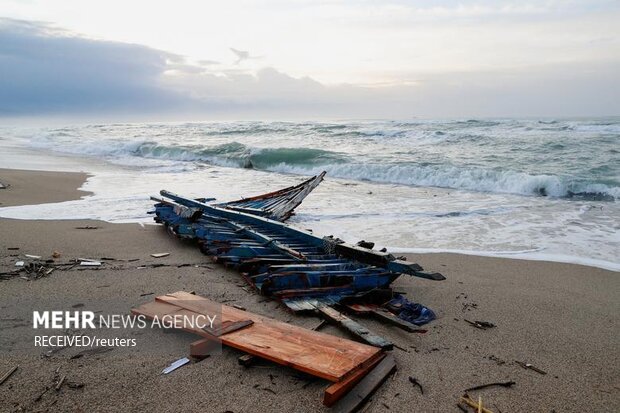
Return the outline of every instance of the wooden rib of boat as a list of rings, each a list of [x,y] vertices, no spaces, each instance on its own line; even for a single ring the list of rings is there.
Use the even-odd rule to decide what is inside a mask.
[[[322,181],[326,173],[324,170],[322,173],[311,178],[297,185],[289,187],[276,191],[256,196],[220,204],[218,206],[237,211],[268,218],[283,222],[289,218],[294,214],[294,210]]]

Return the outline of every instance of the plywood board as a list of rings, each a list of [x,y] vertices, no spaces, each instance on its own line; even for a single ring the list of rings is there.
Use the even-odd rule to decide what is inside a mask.
[[[241,330],[225,334],[220,337],[223,344],[283,365],[291,366],[296,369],[333,382],[341,380],[350,374],[354,374],[359,366],[368,363],[382,354],[381,349],[364,344],[299,327],[235,308],[217,303],[206,298],[184,292],[179,292],[157,297],[155,302],[148,303],[133,310],[133,314],[142,314],[151,318],[174,314],[192,316],[203,314],[221,314],[222,322],[236,322],[250,319],[255,323]],[[206,337],[209,333],[197,328],[188,328],[187,331]]]

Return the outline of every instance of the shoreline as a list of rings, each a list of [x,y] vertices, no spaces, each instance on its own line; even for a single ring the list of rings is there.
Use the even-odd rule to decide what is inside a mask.
[[[448,250],[417,248],[388,248],[388,250],[394,254],[401,254],[414,256],[421,255],[446,254],[493,258],[508,260],[516,260],[542,262],[572,265],[615,272],[620,272],[620,263],[616,263],[608,261],[568,256],[569,255],[550,254],[531,252],[504,252],[482,251],[454,250]]]
[[[152,300],[154,296],[181,290],[192,291],[214,300],[239,304],[251,311],[311,329],[320,321],[317,317],[292,315],[273,301],[247,291],[242,276],[210,261],[195,245],[170,236],[158,225],[117,224],[91,220],[16,220],[0,218],[0,271],[13,271],[15,261],[30,253],[50,258],[54,251],[60,252],[59,262],[79,257],[115,259],[96,271],[60,270],[38,280],[26,281],[17,277],[1,281],[0,300],[3,304],[0,373],[17,365],[21,366],[2,387],[11,390],[0,392],[0,404],[12,410],[109,410],[111,399],[131,410],[192,411],[220,406],[222,411],[253,412],[276,408],[297,412],[329,411],[321,406],[320,395],[327,384],[320,380],[308,384],[297,379],[293,370],[267,363],[245,369],[237,364],[238,351],[226,348],[222,354],[182,368],[168,376],[161,376],[161,369],[187,353],[188,345],[194,338],[177,332],[139,331],[137,349],[116,348],[109,353],[72,359],[80,349],[69,347],[49,357],[41,357],[42,350],[32,348],[32,311],[46,309],[73,310],[79,305],[106,313],[128,313],[131,308]],[[411,334],[371,319],[355,317],[372,331],[393,341],[398,347],[393,350],[399,371],[375,393],[366,411],[375,412],[414,409],[418,411],[456,411],[454,404],[465,388],[490,382],[514,380],[517,384],[512,389],[492,388],[478,392],[492,411],[612,411],[620,409],[618,381],[620,338],[614,332],[620,323],[619,280],[616,272],[570,264],[442,253],[427,254],[406,254],[410,261],[418,262],[428,271],[442,272],[448,279],[436,282],[402,276],[394,282],[395,289],[436,311],[437,319],[424,327],[426,334]],[[71,180],[52,179],[47,193],[81,195],[76,189],[87,176],[77,173]],[[48,392],[36,399],[59,367],[69,381],[85,384],[83,388]],[[498,326],[485,331],[471,327],[464,319],[490,321]],[[528,362],[548,373],[543,375],[517,365],[516,361]],[[423,396],[407,379],[415,376],[424,386]],[[328,325],[323,332],[346,337],[340,329]],[[150,253],[169,252],[170,256],[155,260]],[[24,173],[22,183],[28,186],[28,174]],[[96,226],[96,229],[77,229],[82,226]]]
[[[19,184],[26,183],[33,189],[26,193],[24,189],[19,189],[17,194],[12,193],[16,190],[15,184],[6,189],[0,189],[0,207],[16,207],[79,200],[89,195],[93,195],[93,192],[82,189],[85,185],[87,179],[95,176],[98,172],[82,172],[87,164],[79,164],[84,159],[67,157],[72,161],[77,162],[78,168],[73,171],[57,171],[38,169],[28,169],[32,166],[0,168],[0,183],[10,183],[16,179]],[[406,255],[431,254],[453,254],[477,257],[484,257],[543,262],[551,262],[603,269],[609,271],[620,272],[620,263],[613,262],[608,260],[544,252],[546,248],[518,251],[498,251],[430,248],[404,247],[382,245],[394,254]],[[61,186],[55,192],[48,190],[49,186],[57,183]],[[31,219],[17,213],[17,217],[4,218],[0,219]],[[64,217],[48,219],[52,221],[59,220],[75,219]],[[102,169],[102,165],[96,164],[95,171]],[[119,221],[123,223],[134,223],[130,221]],[[77,219],[92,219],[81,217]],[[34,218],[47,220],[48,218]]]

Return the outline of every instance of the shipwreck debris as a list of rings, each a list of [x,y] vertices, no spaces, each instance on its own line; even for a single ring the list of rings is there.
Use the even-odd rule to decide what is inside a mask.
[[[186,364],[190,363],[190,359],[186,357],[184,357],[172,363],[167,367],[162,370],[162,374],[166,375]]]
[[[485,321],[481,321],[475,320],[477,321],[471,321],[467,319],[462,319],[466,322],[476,328],[485,330],[487,329],[496,327],[496,325],[490,322]]]
[[[282,194],[292,190],[296,195],[306,189],[322,180],[324,173],[297,186],[261,196],[225,204],[215,204],[183,197],[164,190],[160,191],[161,197],[151,197],[155,202],[155,221],[164,224],[168,231],[182,238],[197,240],[201,250],[215,261],[238,270],[250,286],[260,293],[280,301],[294,312],[320,312],[368,342],[373,337],[365,328],[333,308],[338,305],[361,304],[375,304],[379,306],[389,301],[386,312],[375,315],[409,330],[436,318],[431,310],[419,304],[413,303],[391,289],[390,284],[403,274],[434,280],[446,279],[441,274],[424,272],[419,265],[395,258],[392,254],[371,249],[370,243],[365,242],[360,245],[348,244],[333,236],[321,238],[310,232],[292,227],[282,223],[303,198],[290,204]],[[374,343],[387,348],[392,345],[381,338]],[[286,214],[277,213],[285,203],[289,209]],[[413,327],[405,327],[408,322]]]
[[[250,354],[246,354],[241,356],[238,358],[238,363],[243,366],[245,367],[249,367],[250,366],[256,361],[256,357]]]
[[[209,340],[218,339],[224,346],[229,346],[261,358],[275,362],[332,382],[325,393],[324,404],[329,405],[334,403],[357,384],[385,358],[385,353],[379,348],[322,333],[299,327],[228,306],[217,303],[206,298],[184,292],[158,296],[152,301],[132,310],[134,315],[143,315],[149,318],[161,317],[181,311],[189,317],[212,314],[216,311],[221,312],[221,323],[231,325],[241,322],[248,323],[242,330],[220,328],[217,333],[201,329],[195,326],[185,325],[183,329]],[[252,320],[251,325],[246,320]]]
[[[536,367],[529,363],[518,361],[514,361],[523,368],[532,370],[542,375],[546,375],[548,373],[547,372],[543,370]]]
[[[261,195],[220,204],[218,206],[236,211],[248,213],[280,221],[284,221],[294,215],[294,210],[322,181],[327,172],[322,173],[307,180],[298,185],[293,186],[276,191]]]
[[[61,388],[63,384],[64,383],[66,378],[66,374],[64,375],[61,376],[61,377],[58,381],[55,387],[55,390],[58,392]]]
[[[164,253],[155,253],[149,254],[152,256],[150,257],[158,258],[162,258],[170,255],[170,253],[166,252]]]
[[[415,378],[411,376],[410,375],[408,379],[410,383],[411,383],[419,388],[422,395],[424,394],[424,391],[422,386],[420,382]]]
[[[390,350],[394,347],[393,343],[375,334],[354,320],[328,306],[320,306],[318,309],[322,315],[326,317],[329,320],[339,325],[352,334],[371,345],[382,348],[386,350]]]
[[[16,365],[4,374],[0,379],[0,385],[1,385],[14,373],[16,372],[19,367],[20,366]]]
[[[371,250],[374,248],[375,244],[374,242],[368,242],[364,240],[360,240],[356,245],[362,247],[362,248],[371,249]]]
[[[102,264],[100,261],[90,260],[86,261],[82,261],[80,262],[80,266],[95,267],[101,266]]]
[[[347,413],[357,411],[372,395],[390,375],[396,371],[396,362],[391,354],[387,356],[340,400],[332,406],[332,412],[337,413]]]
[[[464,392],[466,392],[484,389],[490,387],[497,386],[509,388],[516,384],[516,382],[512,381],[509,381],[505,382],[494,382],[480,385],[471,387],[464,390]]]
[[[381,306],[373,304],[351,304],[346,307],[357,314],[364,314],[372,316],[382,321],[384,321],[397,327],[409,332],[424,333],[428,331],[424,329],[420,329],[413,325],[411,323],[400,318],[396,315]]]
[[[466,394],[460,398],[460,402],[461,402],[469,406],[474,408],[479,413],[494,413],[491,411],[483,407],[482,402],[481,396],[479,396],[478,402],[474,401],[469,395]]]

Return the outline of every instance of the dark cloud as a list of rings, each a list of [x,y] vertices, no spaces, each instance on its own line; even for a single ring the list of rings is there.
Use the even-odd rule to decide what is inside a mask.
[[[0,19],[0,116],[57,116],[70,117],[179,120],[197,119],[288,118],[346,117],[373,118],[502,116],[581,116],[618,115],[620,111],[620,66],[617,61],[539,66],[499,72],[452,73],[418,78],[412,73],[409,84],[378,87],[363,87],[351,85],[327,86],[307,77],[295,78],[272,68],[264,68],[254,73],[209,61],[190,64],[181,56],[139,45],[83,38],[43,23]]]
[[[160,87],[160,76],[170,62],[182,61],[178,56],[138,45],[88,39],[74,36],[45,24],[4,19],[0,19],[0,113],[7,115],[96,111],[101,110],[120,110],[150,111],[181,104],[185,99],[182,94]]]
[[[253,74],[241,69],[226,69],[211,61],[196,65],[188,64],[183,57],[140,45],[90,39],[78,36],[44,23],[0,19],[0,116],[40,115],[87,116],[122,115],[126,117],[157,114],[169,118],[247,116],[328,116],[347,99],[309,78],[296,79],[272,68],[264,68]],[[212,63],[215,68],[208,70]]]

